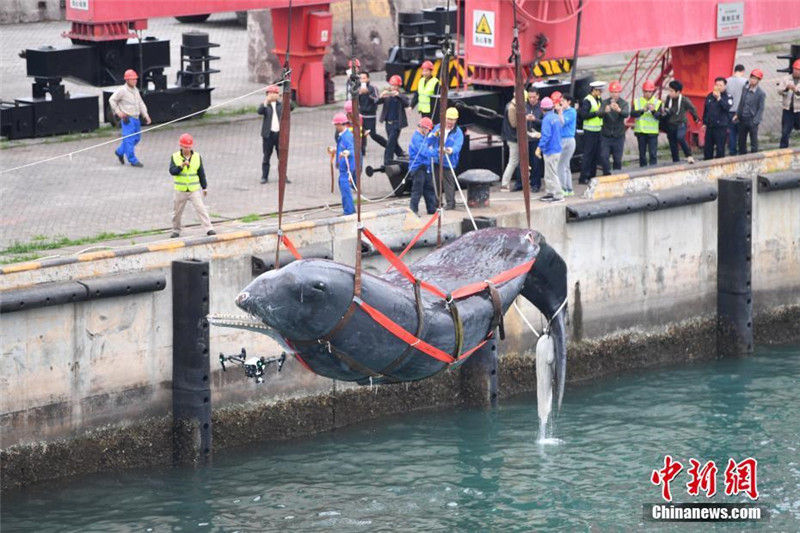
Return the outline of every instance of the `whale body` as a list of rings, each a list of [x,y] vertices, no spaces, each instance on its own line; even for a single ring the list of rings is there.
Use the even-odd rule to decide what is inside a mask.
[[[555,349],[554,398],[562,398],[566,361],[563,303],[566,297],[566,264],[538,232],[514,228],[488,228],[467,233],[408,266],[415,278],[431,284],[446,294],[466,285],[487,280],[501,273],[533,261],[530,270],[497,285],[494,301],[488,289],[454,301],[463,332],[461,350],[456,352],[457,337],[453,313],[443,298],[424,290],[415,291],[415,286],[396,269],[379,276],[363,271],[360,299],[424,342],[452,355],[466,352],[481,343],[497,325],[497,306],[503,315],[520,294],[533,303],[549,321]],[[432,357],[401,339],[378,323],[359,306],[342,322],[354,299],[354,268],[322,258],[294,261],[280,269],[263,273],[240,292],[235,304],[256,319],[252,322],[211,319],[212,324],[254,330],[271,336],[293,353],[308,368],[319,375],[345,381],[381,383],[413,381],[429,377],[452,365]]]

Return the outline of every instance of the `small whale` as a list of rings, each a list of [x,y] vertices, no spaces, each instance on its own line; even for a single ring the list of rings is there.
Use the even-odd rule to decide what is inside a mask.
[[[528,270],[495,285],[496,292],[487,289],[449,303],[441,297],[415,286],[400,272],[393,270],[379,276],[363,271],[361,296],[356,302],[364,302],[417,338],[447,354],[458,356],[477,346],[498,326],[499,320],[520,294],[536,306],[549,321],[555,359],[552,397],[562,399],[566,367],[566,349],[563,304],[567,295],[566,264],[538,232],[515,228],[488,228],[470,232],[408,266],[414,277],[431,285],[447,295],[462,287],[488,280],[502,273],[532,262]],[[248,313],[249,317],[209,316],[210,324],[251,330],[270,335],[313,372],[329,378],[363,384],[402,382],[421,380],[462,362],[450,363],[435,358],[395,335],[380,324],[359,305],[353,306],[355,273],[352,267],[324,259],[297,260],[280,269],[264,273],[250,283],[236,298],[236,305]]]

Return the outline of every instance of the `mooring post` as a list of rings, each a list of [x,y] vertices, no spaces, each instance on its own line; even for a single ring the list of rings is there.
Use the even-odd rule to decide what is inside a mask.
[[[718,179],[719,191],[718,204],[717,321],[717,357],[749,355],[753,352],[752,289],[751,285],[752,229],[752,181],[745,177]]]
[[[173,461],[178,464],[193,463],[204,464],[210,462],[212,445],[209,345],[209,327],[207,317],[209,306],[209,263],[200,261],[187,260],[172,262],[173,328],[173,366],[172,379],[173,401]]]
[[[494,335],[479,349],[474,352],[463,364],[461,368],[461,391],[462,403],[472,406],[496,406],[498,398],[498,361],[497,342],[498,330],[495,330]]]

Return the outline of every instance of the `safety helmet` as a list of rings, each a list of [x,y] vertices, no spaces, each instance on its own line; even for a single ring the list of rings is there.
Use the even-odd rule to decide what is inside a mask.
[[[269,85],[267,88],[267,93],[280,93],[280,88],[277,86],[279,85]]]
[[[180,136],[179,141],[179,146],[183,148],[192,148],[193,146],[193,138],[190,134],[186,133],[185,133]]]
[[[763,72],[759,69],[757,68],[752,71],[749,76],[754,77],[760,80],[763,79]]]
[[[129,69],[124,72],[124,80],[136,80],[138,79],[138,75],[136,71],[132,69]]]
[[[332,122],[333,125],[344,125],[349,123],[349,121],[345,113],[341,112],[340,112],[334,115]]]
[[[643,83],[642,88],[645,91],[655,91],[656,87],[654,82],[650,80],[647,80]]]
[[[540,105],[540,107],[545,110],[553,109],[554,105],[554,104],[553,100],[549,97],[545,97],[541,100]]]
[[[355,63],[356,67],[360,69],[361,65],[360,61],[359,59],[355,59]],[[348,63],[348,68],[352,69],[353,65],[353,60],[349,60]]]
[[[432,62],[428,60],[427,60],[423,62],[421,66],[422,69],[426,69],[433,70],[434,66]]]
[[[353,111],[353,105],[352,100],[346,100],[344,104],[344,109],[345,113],[352,113]]]
[[[556,104],[560,102],[562,97],[562,93],[558,91],[553,91],[555,92],[551,93],[550,98],[552,100],[553,104]]]
[[[792,67],[794,69],[800,69],[800,59],[798,59],[794,61]]]
[[[403,82],[402,83],[402,78],[398,75],[394,75],[390,77],[389,82],[390,85],[399,86],[401,86]]]
[[[449,119],[457,119],[459,118],[459,114],[458,110],[454,107],[449,107],[446,111],[446,118]]]
[[[609,85],[609,92],[620,92],[622,91],[622,87],[620,82],[618,81],[612,81]]]
[[[420,121],[418,125],[420,127],[430,130],[434,127],[433,123],[431,119],[427,117],[423,117]]]

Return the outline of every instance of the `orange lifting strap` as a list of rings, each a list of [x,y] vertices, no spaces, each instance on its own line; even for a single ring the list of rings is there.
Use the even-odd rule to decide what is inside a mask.
[[[449,295],[430,283],[417,279],[406,264],[384,243],[364,227],[361,232],[375,247],[377,251],[413,285],[417,283],[426,290],[448,302],[468,297],[486,290],[495,285],[504,283],[527,273],[535,262],[535,259],[521,264],[502,272],[487,280],[466,285],[455,290]],[[488,333],[485,339],[472,348],[455,357],[424,341],[402,327],[375,308],[363,301],[358,295],[354,295],[353,301],[373,320],[389,332],[412,347],[439,361],[451,365],[468,357],[486,343],[494,334],[493,330]],[[404,250],[403,255],[411,248],[438,217],[437,212],[414,238]],[[280,240],[298,260],[302,258],[287,236],[281,235]],[[307,364],[301,359],[302,363],[308,368]],[[349,318],[350,313],[344,315]],[[333,328],[339,328],[338,324]]]

